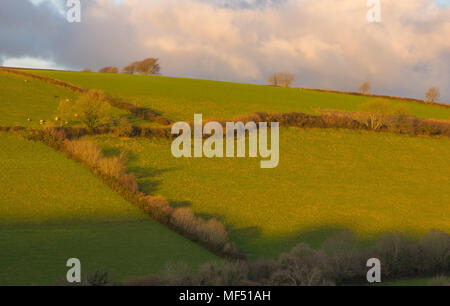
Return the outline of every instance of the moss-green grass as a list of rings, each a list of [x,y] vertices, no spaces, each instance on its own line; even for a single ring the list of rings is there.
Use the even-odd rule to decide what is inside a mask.
[[[254,85],[169,77],[90,73],[55,71],[34,71],[30,72],[73,83],[88,88],[95,88],[100,89],[113,96],[122,98],[138,105],[145,106],[160,112],[165,116],[176,121],[192,121],[194,113],[202,113],[205,119],[231,119],[237,116],[250,114],[256,112],[288,112],[295,111],[309,113],[315,113],[317,109],[332,109],[353,111],[358,110],[358,106],[373,98],[360,96],[330,93],[307,90],[276,88],[268,86]],[[391,100],[392,105],[400,103],[407,105],[412,115],[419,117],[450,120],[450,108]]]
[[[138,175],[141,190],[154,194],[161,194],[169,198],[174,205],[189,205],[199,214],[220,216],[232,230],[232,239],[241,247],[247,250],[251,258],[275,256],[303,240],[317,246],[334,230],[348,229],[356,233],[362,241],[370,241],[378,235],[388,231],[399,231],[416,237],[434,228],[450,232],[450,205],[450,177],[450,140],[446,138],[427,138],[342,130],[331,130],[289,128],[280,130],[280,163],[276,169],[261,169],[259,159],[243,158],[193,159],[176,159],[171,155],[170,142],[162,140],[135,139],[124,141],[108,137],[98,137],[97,141],[111,152],[122,150],[130,152],[131,158],[128,168]]]
[[[81,259],[83,272],[95,272],[98,268],[110,271],[117,280],[162,271],[166,263],[182,261],[193,267],[203,262],[217,259],[210,252],[152,220],[111,190],[85,168],[48,147],[42,144],[19,139],[16,135],[0,133],[0,267],[0,285],[47,285],[59,280],[64,280],[67,269],[65,265],[68,258],[75,257]]]
[[[80,95],[67,89],[27,77],[10,74],[0,71],[0,126],[20,126],[25,127],[40,128],[51,125],[56,125],[60,124],[54,120],[58,113],[58,106],[61,100],[69,99],[74,102]],[[117,119],[123,117],[127,117],[129,121],[135,124],[142,124],[143,121],[131,115],[125,111],[112,107],[110,113],[112,119]],[[70,124],[74,125],[81,125],[81,123],[76,121],[74,117]],[[40,125],[40,120],[46,120],[46,125]]]
[[[61,100],[66,99],[74,100],[78,95],[71,91],[47,83],[2,72],[0,72],[0,126],[15,126],[36,127],[40,127],[40,120],[53,121],[57,112],[57,108]],[[28,118],[33,120],[28,123]]]

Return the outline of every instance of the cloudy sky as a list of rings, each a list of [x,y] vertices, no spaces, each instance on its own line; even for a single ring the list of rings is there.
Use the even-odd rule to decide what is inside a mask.
[[[163,75],[264,84],[271,72],[288,71],[296,75],[296,85],[306,87],[355,90],[362,81],[370,80],[374,92],[421,98],[429,86],[440,86],[443,102],[450,102],[450,0],[381,0],[382,23],[369,23],[366,17],[368,10],[365,0],[82,0],[82,23],[68,23],[66,19],[66,0],[1,0],[0,19],[0,66],[25,66],[79,70],[85,68],[96,70],[107,65],[123,66],[132,61],[149,57],[160,57]]]

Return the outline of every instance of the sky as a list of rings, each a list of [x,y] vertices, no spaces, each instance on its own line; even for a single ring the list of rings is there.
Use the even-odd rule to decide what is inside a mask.
[[[443,102],[450,102],[450,0],[381,0],[381,23],[368,23],[366,16],[368,11],[367,0],[82,0],[81,23],[69,23],[66,19],[66,0],[2,0],[0,14],[0,65],[7,66],[79,70],[86,68],[94,70],[111,65],[121,68],[133,61],[150,57],[160,58],[163,75],[260,84],[265,84],[270,74],[280,71],[292,72],[296,77],[295,86],[355,91],[363,81],[370,80],[374,93],[423,98],[425,91],[432,86],[440,87]]]

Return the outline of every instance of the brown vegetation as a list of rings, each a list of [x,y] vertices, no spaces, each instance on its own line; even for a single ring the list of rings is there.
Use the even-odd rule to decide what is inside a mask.
[[[294,75],[290,73],[286,72],[281,72],[274,74],[269,77],[269,83],[273,86],[280,86],[286,88],[290,87],[295,79]]]
[[[119,71],[119,69],[117,67],[113,66],[108,66],[103,68],[102,68],[98,71],[101,73],[118,73]]]
[[[142,278],[126,281],[124,285],[153,285],[216,286],[220,285],[235,286],[251,285],[294,286],[338,285],[361,284],[367,284],[366,274],[368,270],[366,263],[369,258],[377,258],[381,260],[382,281],[395,280],[408,278],[431,277],[450,274],[450,235],[439,231],[432,231],[417,242],[396,234],[385,234],[376,242],[374,247],[367,250],[361,248],[352,233],[344,231],[336,234],[326,240],[320,249],[313,249],[305,243],[301,243],[288,252],[281,254],[277,260],[260,260],[255,262],[237,261],[229,261],[222,263],[209,263],[202,266],[197,273],[193,273],[186,268],[169,266],[163,276],[151,275]],[[447,278],[441,277],[435,279],[436,284],[448,284]]]

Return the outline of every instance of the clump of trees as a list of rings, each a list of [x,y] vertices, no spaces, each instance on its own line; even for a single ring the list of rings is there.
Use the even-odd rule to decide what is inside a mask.
[[[131,74],[152,75],[156,75],[160,73],[161,68],[159,63],[159,59],[155,58],[148,58],[141,61],[132,62],[121,70],[124,73]]]
[[[425,98],[426,102],[430,103],[434,103],[438,101],[440,97],[440,92],[439,88],[435,87],[430,87],[425,94]]]
[[[290,87],[295,80],[295,76],[293,74],[286,72],[281,72],[273,74],[269,77],[269,83],[273,86],[280,86],[286,88]]]
[[[85,124],[89,128],[93,129],[101,125],[107,124],[111,119],[111,108],[110,104],[106,102],[106,99],[102,91],[97,90],[90,90],[83,94],[77,99],[75,103],[68,99],[65,99],[60,102],[58,106],[58,117],[61,121],[62,125],[74,120],[78,120]]]
[[[101,73],[118,73],[119,71],[119,69],[117,67],[113,66],[108,66],[103,68],[102,68],[98,71]]]
[[[364,82],[360,85],[358,89],[360,93],[365,95],[366,94],[371,90],[371,84],[367,81]]]

